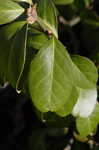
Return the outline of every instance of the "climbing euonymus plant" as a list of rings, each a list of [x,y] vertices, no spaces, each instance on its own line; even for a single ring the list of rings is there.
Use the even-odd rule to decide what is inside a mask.
[[[79,4],[81,1],[77,0],[34,0],[36,1],[28,0],[0,0],[0,72],[1,78],[11,83],[18,93],[27,93],[31,98],[36,110],[37,114],[45,115],[50,112],[55,114],[58,116],[65,118],[70,115],[74,116],[76,121],[76,126],[77,130],[81,136],[86,136],[90,134],[95,131],[99,122],[99,105],[97,101],[97,86],[98,74],[95,65],[92,61],[87,58],[80,56],[76,54],[71,56],[66,48],[59,39],[60,39],[58,30],[60,11],[59,13],[58,6],[61,5],[71,5],[79,10],[82,9],[83,5],[86,5],[86,7],[93,1],[89,0],[83,0],[81,4]],[[83,22],[98,25],[97,20],[92,21],[89,16],[89,21],[87,18],[83,19],[85,14],[81,14]],[[61,16],[61,20],[66,23]],[[72,25],[72,22],[69,23]]]

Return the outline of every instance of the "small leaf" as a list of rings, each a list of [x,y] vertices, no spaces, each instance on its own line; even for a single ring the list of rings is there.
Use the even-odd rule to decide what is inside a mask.
[[[92,114],[87,118],[79,118],[81,117],[77,118],[77,119],[76,123],[78,132],[79,132],[81,136],[86,136],[92,133],[96,128],[99,123],[99,104],[96,104],[96,106]]]
[[[55,4],[60,5],[65,5],[73,3],[74,0],[54,0]]]
[[[97,100],[97,92],[96,88],[90,89],[80,89],[79,87],[78,91],[79,89],[79,96],[77,102],[74,107],[72,113],[74,116],[84,117],[88,117],[93,111],[95,107]]]
[[[57,30],[57,23],[58,25],[57,20],[57,13],[56,8],[52,0],[42,0],[44,1],[40,0],[38,6],[38,21],[39,23],[46,32],[46,30],[50,32],[51,32],[57,37],[58,37]]]
[[[10,22],[14,20],[18,17],[24,12],[24,8],[21,7],[21,6],[14,2],[10,0],[0,0],[0,24],[5,24]]]

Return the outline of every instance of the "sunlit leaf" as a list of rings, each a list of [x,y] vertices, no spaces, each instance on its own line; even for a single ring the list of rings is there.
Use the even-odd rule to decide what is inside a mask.
[[[0,24],[5,24],[10,22],[14,20],[18,17],[24,12],[24,8],[21,7],[21,6],[14,2],[10,0],[0,0]]]
[[[97,99],[97,89],[95,88],[91,89],[78,89],[79,91],[79,96],[77,100],[77,102],[74,107],[73,110],[72,114],[75,116],[86,117],[88,117],[93,111],[95,107]]]
[[[64,49],[62,50],[62,48],[60,44],[53,38],[47,42],[46,43],[44,47],[38,52],[37,57],[32,61],[30,69],[29,78],[29,88],[30,92],[33,102],[38,109],[43,112],[52,111],[54,111],[63,106],[71,92],[72,88],[71,84],[70,84],[67,76],[69,76],[66,71],[64,63],[66,64],[66,56],[68,58],[65,53]],[[69,66],[66,65],[68,71],[69,67]],[[61,48],[62,51],[60,51]],[[62,67],[63,65],[64,67]],[[61,77],[62,75],[62,79]]]
[[[62,108],[67,102],[69,106],[69,100],[70,94],[72,97],[72,88],[75,87],[83,88],[84,89],[93,88],[97,80],[97,72],[95,67],[92,63],[92,68],[90,62],[89,64],[90,68],[90,72],[91,72],[96,74],[96,76],[95,78],[91,78],[86,72],[85,74],[86,69],[84,70],[76,65],[76,63],[74,64],[71,59],[64,47],[59,41],[54,38],[51,38],[41,49],[38,53],[34,60],[32,62],[30,66],[29,79],[29,88],[31,97],[34,104],[39,110],[43,112],[53,111],[55,112]],[[71,102],[70,105],[71,107],[69,111],[72,109],[75,102]],[[96,103],[96,98],[95,101]]]
[[[93,112],[89,117],[85,118],[80,118],[82,117],[78,118],[77,119],[77,123],[76,121],[77,125],[77,129],[81,136],[86,136],[90,134],[96,129],[97,125],[98,123],[99,125],[99,104],[96,104],[96,106]]]

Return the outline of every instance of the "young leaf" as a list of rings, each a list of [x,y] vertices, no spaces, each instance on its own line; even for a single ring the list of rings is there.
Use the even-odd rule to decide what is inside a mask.
[[[77,102],[74,107],[72,113],[74,116],[85,117],[91,116],[90,115],[93,111],[95,107],[97,100],[97,89],[95,88],[91,89],[78,89],[79,91],[79,96],[77,100]]]
[[[65,5],[73,3],[74,0],[54,0],[55,4],[60,5]]]
[[[18,17],[24,12],[24,8],[21,7],[21,6],[14,2],[10,0],[0,0],[0,24],[5,24],[10,22],[14,20]]]
[[[51,32],[57,37],[58,37],[57,30],[57,23],[58,25],[57,20],[57,14],[55,6],[52,0],[42,0],[44,1],[40,0],[38,6],[38,21],[39,23],[46,32],[46,30],[50,32]]]
[[[97,126],[98,123],[99,125],[99,104],[96,104],[96,106],[93,112],[89,117],[85,118],[80,118],[82,117],[77,118],[76,123],[78,132],[79,132],[81,136],[86,136],[93,132],[96,128]]]

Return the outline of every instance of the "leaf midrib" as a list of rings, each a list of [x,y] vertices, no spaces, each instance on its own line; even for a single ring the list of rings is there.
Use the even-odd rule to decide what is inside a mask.
[[[51,62],[51,75],[50,73],[51,78],[50,76],[51,80],[50,91],[49,104],[51,104],[51,102],[53,91],[52,93],[53,89],[52,91],[53,85],[53,79],[54,73],[53,75],[54,71],[54,54],[55,56],[54,50],[55,52],[54,48],[55,44],[54,46],[54,37],[52,40],[52,49]],[[50,108],[51,111],[51,106],[49,106]]]

